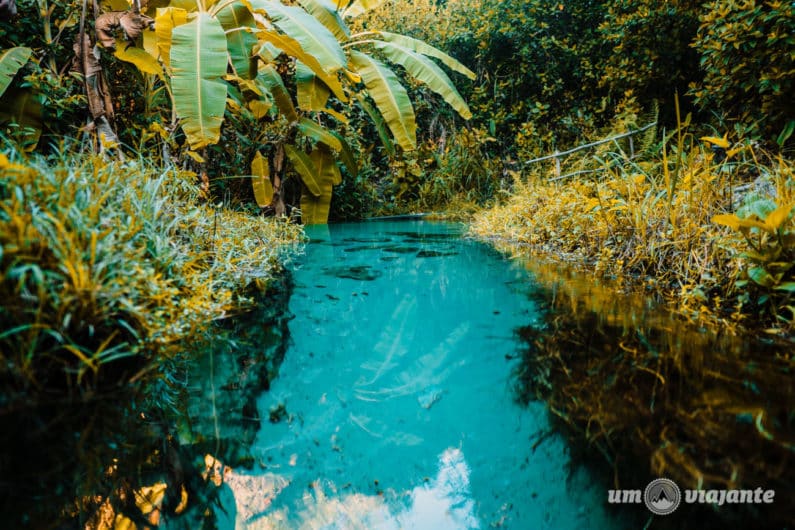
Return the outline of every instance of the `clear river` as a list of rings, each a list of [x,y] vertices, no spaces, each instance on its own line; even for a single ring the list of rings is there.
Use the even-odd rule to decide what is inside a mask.
[[[517,404],[514,376],[520,345],[516,330],[541,318],[532,294],[533,282],[525,268],[483,244],[462,237],[461,225],[413,220],[385,220],[307,228],[310,241],[294,268],[295,289],[289,306],[291,343],[277,377],[257,403],[263,424],[251,451],[256,463],[253,470],[229,470],[219,517],[222,528],[405,529],[445,530],[487,528],[528,529],[625,528],[627,524],[605,509],[606,487],[583,470],[571,466],[564,439],[552,429],[544,403]]]

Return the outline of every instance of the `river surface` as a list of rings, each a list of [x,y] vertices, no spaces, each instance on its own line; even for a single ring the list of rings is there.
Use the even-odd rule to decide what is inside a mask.
[[[606,487],[583,470],[571,470],[565,443],[551,428],[544,403],[516,404],[513,373],[520,346],[515,330],[541,319],[530,293],[534,286],[525,268],[480,243],[462,238],[463,227],[455,224],[400,220],[307,227],[311,240],[294,270],[296,287],[290,303],[292,343],[271,389],[258,400],[262,427],[252,448],[254,470],[229,470],[223,500],[226,511],[218,511],[222,528],[415,529],[438,530],[488,528],[530,529],[625,528],[621,521],[605,511]]]

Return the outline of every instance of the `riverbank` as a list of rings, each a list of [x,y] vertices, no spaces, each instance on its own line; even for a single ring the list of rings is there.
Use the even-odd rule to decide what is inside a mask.
[[[596,277],[610,277],[649,289],[668,300],[678,313],[693,323],[731,333],[753,331],[793,339],[795,314],[792,298],[795,290],[795,231],[791,214],[795,201],[794,165],[791,161],[767,156],[768,164],[758,162],[764,157],[747,144],[728,151],[713,151],[704,143],[678,155],[675,162],[663,153],[630,160],[620,153],[589,158],[582,166],[600,171],[598,177],[552,181],[543,171],[516,178],[511,193],[501,204],[474,215],[470,232],[479,238],[524,246],[534,252],[577,263]]]
[[[178,425],[185,414],[186,368],[216,340],[218,324],[253,308],[272,284],[302,238],[301,227],[212,205],[195,184],[196,176],[189,172],[151,167],[145,161],[111,162],[92,156],[28,157],[19,152],[0,153],[0,322],[0,367],[2,438],[2,511],[5,521],[35,528],[64,518],[82,520],[107,497],[121,497],[147,481],[139,464],[162,471],[178,462],[164,448],[179,438]]]

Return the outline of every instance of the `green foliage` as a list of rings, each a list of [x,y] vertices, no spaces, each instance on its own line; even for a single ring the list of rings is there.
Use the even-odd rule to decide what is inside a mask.
[[[704,72],[704,81],[693,90],[701,107],[722,112],[731,120],[738,120],[740,132],[763,137],[770,142],[795,119],[795,6],[792,2],[782,1],[731,0],[707,3],[700,18],[700,27],[693,45],[701,56],[701,66]]]
[[[197,150],[218,141],[226,103],[227,88],[222,78],[226,74],[228,57],[226,38],[223,28],[218,20],[206,13],[200,13],[192,21],[174,28],[171,37],[170,62],[173,72],[171,78],[175,109],[182,122],[182,127],[192,148]]]
[[[32,49],[24,47],[13,47],[0,53],[0,97],[3,94],[20,68],[22,68],[31,56]]]
[[[37,146],[41,136],[56,138],[56,142],[66,134],[73,134],[82,123],[82,117],[85,100],[78,82],[68,71],[72,58],[72,45],[77,32],[80,3],[76,0],[21,0],[17,2],[18,15],[10,20],[0,20],[0,50],[8,50],[17,47],[29,48],[33,52],[28,62],[18,71],[0,100],[0,130],[32,150]]]
[[[700,80],[698,54],[690,45],[697,32],[698,16],[701,11],[702,0],[678,0],[663,2],[651,0],[615,0],[605,3],[606,12],[596,37],[603,39],[605,48],[611,51],[598,62],[591,60],[599,86],[605,87],[615,99],[630,90],[640,101],[646,103],[653,99],[670,101],[674,92],[685,93],[689,84]]]
[[[210,338],[212,322],[243,310],[253,304],[253,295],[269,283],[291,243],[298,242],[300,229],[290,224],[212,208],[198,200],[192,173],[154,170],[141,160],[111,164],[98,157],[61,156],[51,161],[7,151],[0,154],[0,384],[0,414],[4,422],[1,440],[4,455],[26,455],[30,458],[0,459],[3,475],[15,478],[2,484],[3,513],[9,514],[8,499],[30,499],[48,523],[61,515],[65,503],[73,503],[76,496],[95,494],[94,482],[102,479],[113,462],[141,449],[129,441],[154,434],[141,425],[141,414],[153,421],[175,416],[182,387],[178,378],[189,355]],[[13,512],[21,517],[31,515],[15,505]]]
[[[795,202],[778,205],[769,199],[757,199],[740,208],[739,214],[723,214],[713,217],[713,222],[728,226],[742,235],[749,248],[740,254],[749,264],[744,270],[744,278],[736,280],[734,285],[741,292],[740,301],[748,305],[753,299],[759,311],[769,308],[778,324],[787,323],[792,325],[795,321],[795,232],[790,217],[795,206]]]
[[[454,133],[440,145],[421,154],[430,157],[425,166],[429,168],[421,177],[417,196],[418,210],[448,212],[451,204],[470,203],[481,204],[495,197],[500,187],[498,167],[487,156],[487,146],[495,140],[489,137],[484,129],[462,129]]]

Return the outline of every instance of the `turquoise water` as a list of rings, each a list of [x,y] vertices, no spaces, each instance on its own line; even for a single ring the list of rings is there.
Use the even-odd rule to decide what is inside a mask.
[[[605,486],[596,486],[584,471],[570,472],[564,441],[551,431],[543,404],[522,406],[514,402],[512,371],[519,346],[514,329],[538,321],[537,309],[527,292],[532,286],[525,271],[486,246],[462,238],[460,225],[417,221],[380,221],[309,228],[310,243],[295,269],[296,288],[290,304],[292,342],[276,379],[258,403],[263,425],[252,449],[255,471],[229,470],[221,526],[244,528],[400,529],[408,528],[441,530],[480,528],[540,529],[621,528],[619,521],[604,512]]]

